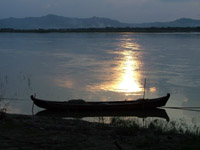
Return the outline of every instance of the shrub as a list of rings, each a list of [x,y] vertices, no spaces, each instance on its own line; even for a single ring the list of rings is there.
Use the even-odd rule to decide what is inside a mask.
[[[8,104],[3,104],[3,102],[1,98],[0,101],[0,120],[7,118],[6,117],[6,115]]]

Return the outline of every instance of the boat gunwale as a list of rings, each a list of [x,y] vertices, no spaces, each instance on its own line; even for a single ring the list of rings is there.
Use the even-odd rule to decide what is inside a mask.
[[[32,101],[37,103],[44,103],[49,104],[53,105],[51,104],[56,104],[60,105],[61,104],[71,106],[86,106],[99,105],[99,106],[103,105],[107,106],[105,105],[111,105],[109,106],[114,105],[112,106],[117,105],[129,105],[133,104],[134,105],[136,104],[151,103],[165,99],[169,100],[170,95],[168,92],[166,96],[150,99],[140,99],[128,101],[124,100],[125,101],[106,101],[108,102],[102,101],[103,102],[99,101],[95,102],[86,101],[83,103],[71,103],[68,101],[52,101],[41,99],[35,98],[32,94],[31,97]],[[74,100],[76,100],[75,98]],[[78,100],[80,100],[79,98]]]

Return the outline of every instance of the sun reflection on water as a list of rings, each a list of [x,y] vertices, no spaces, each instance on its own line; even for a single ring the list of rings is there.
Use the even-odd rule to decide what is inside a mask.
[[[107,67],[102,71],[109,72],[109,76],[106,76],[108,80],[97,85],[93,85],[89,86],[89,89],[94,91],[95,90],[113,91],[114,92],[123,93],[126,95],[135,95],[140,94],[143,89],[140,80],[141,82],[141,76],[139,71],[141,68],[140,55],[140,46],[136,43],[131,42],[129,39],[121,41],[123,42],[119,45],[120,50],[115,50],[108,52],[111,54],[115,54],[116,57],[110,62],[106,62],[115,65],[110,65],[113,67]]]
[[[117,80],[116,79],[112,85],[113,87],[113,91],[124,93],[126,94],[124,95],[130,95],[135,94],[142,91],[142,89],[139,81],[141,77],[140,76],[139,71],[136,71],[141,67],[141,63],[139,59],[140,47],[141,46],[134,42],[129,41],[131,40],[129,39],[125,39],[120,45],[120,46],[122,49],[122,51],[117,53],[121,54],[121,57],[120,64],[117,69],[118,71],[119,69],[118,75],[119,73]]]
[[[134,92],[140,92],[142,90],[139,83],[139,75],[136,71],[136,69],[138,66],[138,62],[134,60],[133,53],[132,51],[125,51],[122,53],[124,57],[122,63],[122,64],[119,68],[119,70],[122,70],[121,77],[120,76],[119,80],[115,86],[116,87],[116,91],[121,92],[129,93]]]
[[[83,74],[83,78],[81,78],[77,75],[74,76],[66,75],[63,77],[58,77],[55,81],[58,86],[68,88],[79,90],[83,90],[92,92],[103,91],[122,93],[127,96],[130,95],[141,95],[143,92],[143,78],[141,74],[143,64],[141,60],[142,51],[140,45],[135,42],[131,39],[127,38],[123,38],[119,43],[116,49],[108,51],[107,52],[111,59],[107,59],[104,61],[99,61],[91,58],[86,57],[86,59],[82,60],[81,63],[86,68],[94,66],[98,66],[97,68],[93,67],[93,74],[86,74],[88,75]],[[153,88],[152,91],[156,91]]]

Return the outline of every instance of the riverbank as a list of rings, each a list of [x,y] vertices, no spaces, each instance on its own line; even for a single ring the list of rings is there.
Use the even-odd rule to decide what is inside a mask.
[[[4,28],[0,28],[0,32],[11,33],[97,33],[95,32],[104,33],[108,33],[112,32],[116,33],[123,32],[144,33],[170,33],[183,32],[187,33],[192,32],[200,32],[200,27],[132,27],[134,28],[128,27],[123,27],[119,28],[111,27],[108,27],[104,28],[83,28],[65,29],[22,29]]]
[[[138,126],[126,127],[121,126],[97,123],[93,123],[80,120],[70,120],[57,118],[33,116],[23,115],[9,114],[5,114],[5,116],[1,118],[0,123],[0,149],[18,149],[22,150],[28,149],[30,150],[35,149],[40,150],[49,149],[47,150],[56,149],[79,149],[84,150],[89,149],[94,150],[130,150],[146,150],[161,149],[165,150],[172,149],[200,149],[199,141],[200,137],[188,134],[182,134],[174,132],[162,132],[155,129],[147,128],[143,128]]]

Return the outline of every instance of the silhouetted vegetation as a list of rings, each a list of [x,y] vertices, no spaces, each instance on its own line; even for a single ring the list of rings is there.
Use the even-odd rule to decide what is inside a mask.
[[[142,128],[145,129],[149,129],[152,131],[160,133],[169,133],[176,134],[174,133],[181,134],[197,136],[200,136],[200,127],[194,124],[195,125],[188,125],[184,119],[174,120],[167,122],[165,120],[157,119],[149,121],[150,120],[144,120],[143,125],[140,124],[142,123],[134,119],[126,119],[118,117],[115,117],[111,119],[111,124],[118,127],[123,128],[131,129],[133,130],[137,130]]]
[[[149,121],[148,120],[143,122],[143,125],[136,120],[134,119],[125,119],[117,117],[111,120],[111,124],[115,127],[115,133],[123,137],[124,136],[130,136],[137,137],[137,135],[142,134],[138,137],[138,141],[134,144],[138,147],[142,149],[149,149],[147,148],[149,145],[149,148],[155,146],[156,142],[158,145],[156,146],[168,144],[164,143],[163,144],[164,140],[166,140],[165,142],[173,142],[168,146],[174,147],[175,145],[174,141],[180,142],[180,141],[184,142],[179,144],[180,149],[199,149],[200,147],[199,140],[200,142],[200,127],[196,125],[188,125],[184,119],[175,120],[167,122],[163,120],[157,119]]]
[[[0,97],[0,120],[5,119],[6,118],[6,114],[8,105],[8,102],[7,104],[3,104],[3,101]]]
[[[135,28],[130,27],[120,28],[111,27],[108,27],[104,28],[85,28],[67,29],[18,29],[6,28],[2,28],[1,27],[0,32],[11,32],[28,33],[46,33],[57,32],[61,33],[72,32],[145,32],[149,33],[154,32],[189,32],[200,32],[200,27],[149,27],[145,28],[141,27],[133,27]]]
[[[92,123],[79,120],[62,119],[51,117],[40,117],[34,116],[16,115],[8,114],[7,119],[0,121],[0,143],[1,141],[0,149],[16,149],[16,147],[20,149],[83,149],[94,149],[98,150],[105,149],[121,149],[126,150],[130,149],[139,150],[160,149],[164,150],[175,149],[199,149],[200,147],[199,140],[200,142],[200,135],[187,132],[183,132],[178,130],[172,130],[164,131],[163,128],[167,124],[171,124],[171,126],[176,128],[177,123],[171,122],[159,122],[158,120],[154,120],[149,122],[148,126],[142,126],[137,123],[137,120],[126,120],[122,118],[114,118],[111,125],[109,124]],[[185,127],[185,125],[178,123],[178,127],[180,125]]]

